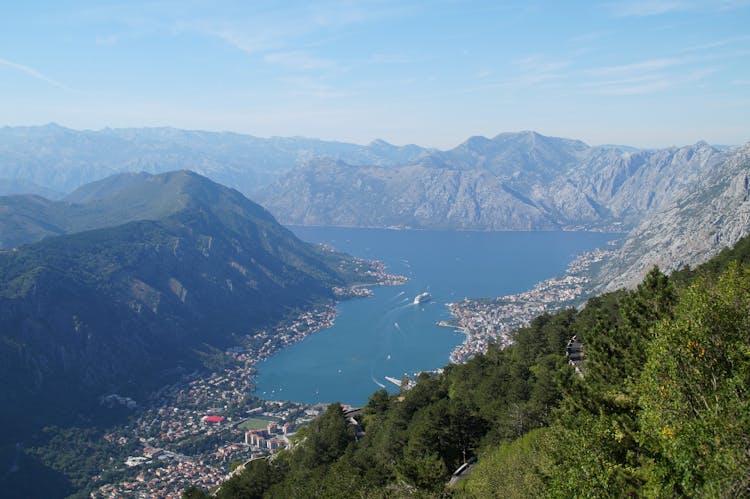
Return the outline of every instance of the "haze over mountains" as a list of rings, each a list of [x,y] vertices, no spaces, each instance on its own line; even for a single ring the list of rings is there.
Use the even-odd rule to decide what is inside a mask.
[[[0,374],[4,382],[0,392],[5,432],[50,415],[31,408],[52,405],[60,419],[96,405],[102,393],[137,394],[150,386],[163,385],[176,373],[196,368],[203,354],[238,343],[245,334],[285,317],[291,310],[331,301],[333,287],[368,278],[353,270],[355,259],[303,243],[275,221],[268,212],[233,189],[226,188],[192,172],[181,171],[153,176],[149,174],[122,174],[78,189],[63,201],[51,201],[30,195],[2,198],[2,233],[12,226],[13,250],[0,251]]]
[[[535,132],[503,133],[493,138],[473,137],[451,150],[440,151],[412,145],[399,147],[377,140],[366,146],[296,137],[263,139],[239,134],[187,131],[168,128],[76,131],[57,126],[0,128],[0,188],[7,192],[63,193],[116,172],[131,171],[157,172],[186,167],[243,192],[269,209],[283,224],[478,230],[605,230],[624,232],[663,221],[658,231],[642,227],[625,243],[628,255],[606,267],[600,281],[628,272],[617,283],[636,282],[654,256],[649,248],[664,246],[664,241],[675,241],[681,255],[657,260],[668,269],[705,260],[724,245],[732,245],[747,229],[740,216],[725,214],[719,221],[721,236],[716,239],[708,226],[715,221],[693,222],[691,234],[703,234],[704,243],[682,244],[677,221],[661,215],[682,206],[702,215],[702,205],[723,191],[719,183],[725,170],[739,177],[746,167],[741,150],[699,142],[694,145],[642,151],[626,146],[590,146],[580,141],[544,136]],[[32,235],[56,234],[67,229],[55,221],[58,214],[65,213],[66,221],[76,227],[87,227],[86,216],[73,213],[77,208],[53,206],[36,199],[39,210],[47,210],[44,224],[29,224],[22,211],[14,211],[16,219],[4,219],[0,239],[10,246]],[[728,205],[721,209],[738,210],[737,198],[727,194]],[[3,210],[19,200],[5,199]]]
[[[410,163],[426,151],[417,146],[397,147],[382,141],[375,141],[366,146],[298,137],[283,137],[261,138],[227,132],[220,133],[162,128],[105,129],[98,131],[77,131],[53,124],[42,126],[0,128],[0,193],[34,193],[49,196],[50,192],[65,194],[84,184],[102,179],[116,173],[135,172],[161,173],[181,169],[188,169],[209,177],[215,181],[235,188],[247,195],[270,182],[295,165],[316,157],[333,157],[353,164],[382,165]]]

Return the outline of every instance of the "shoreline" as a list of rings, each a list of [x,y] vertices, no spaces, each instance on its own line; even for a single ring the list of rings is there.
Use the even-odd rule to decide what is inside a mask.
[[[519,328],[528,325],[532,319],[542,314],[580,305],[592,290],[591,268],[602,260],[612,251],[608,249],[596,249],[578,256],[569,264],[564,274],[539,282],[531,289],[521,293],[491,298],[466,298],[459,302],[447,303],[452,319],[438,322],[439,326],[451,328],[465,335],[464,341],[450,352],[449,359],[451,363],[458,364],[465,362],[477,354],[485,352],[492,342],[503,348],[513,343],[512,333]]]
[[[245,432],[237,427],[245,419],[258,415],[286,421],[295,427],[305,424],[324,411],[326,404],[308,404],[291,401],[267,400],[257,396],[254,383],[258,365],[272,355],[316,332],[333,325],[340,300],[364,296],[363,292],[367,287],[405,283],[407,278],[386,273],[382,262],[367,261],[373,266],[363,273],[373,282],[360,282],[342,288],[344,292],[327,302],[314,305],[292,314],[271,326],[253,330],[242,339],[239,345],[222,352],[234,362],[223,369],[194,371],[173,384],[164,386],[133,408],[131,421],[124,425],[108,428],[103,436],[113,455],[121,454],[123,448],[128,447],[127,460],[112,461],[113,468],[102,471],[120,470],[118,478],[110,482],[103,480],[103,473],[89,478],[96,485],[90,495],[94,498],[116,498],[126,496],[161,497],[179,499],[187,486],[196,485],[209,489],[222,483],[227,477],[230,464],[235,461],[243,462],[272,454],[282,447],[268,448],[247,444]],[[212,441],[200,452],[189,451],[192,441]],[[222,421],[210,425],[204,418],[208,415],[222,416]]]

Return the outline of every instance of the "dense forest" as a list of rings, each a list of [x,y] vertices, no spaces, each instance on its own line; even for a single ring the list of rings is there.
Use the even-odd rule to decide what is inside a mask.
[[[750,495],[750,286],[750,241],[747,237],[706,264],[665,276],[655,267],[635,290],[611,293],[591,299],[585,307],[537,317],[530,325],[515,332],[514,345],[503,349],[494,347],[463,365],[452,365],[437,377],[422,376],[415,387],[390,396],[384,390],[374,393],[358,417],[364,436],[347,420],[340,405],[332,404],[325,414],[298,433],[296,446],[271,458],[253,461],[214,492],[220,498],[289,497],[568,497],[572,496],[737,497]],[[566,357],[566,346],[574,335],[584,343],[585,362],[577,373]],[[452,473],[464,463],[477,461],[467,478],[449,486]],[[190,487],[182,497],[207,498],[207,492]]]

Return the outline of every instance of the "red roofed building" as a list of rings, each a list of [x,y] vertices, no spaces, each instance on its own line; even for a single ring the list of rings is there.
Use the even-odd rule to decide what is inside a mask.
[[[208,416],[204,416],[202,419],[203,422],[213,424],[217,424],[223,422],[225,418],[223,416],[209,415]]]

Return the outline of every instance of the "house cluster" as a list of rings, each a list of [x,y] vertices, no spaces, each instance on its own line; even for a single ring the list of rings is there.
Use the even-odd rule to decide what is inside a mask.
[[[250,430],[245,433],[245,443],[251,446],[273,450],[280,448],[285,448],[289,446],[289,438],[293,433],[295,429],[291,423],[287,423],[280,425],[275,422],[269,422],[266,428],[257,430]]]
[[[467,335],[462,344],[456,347],[450,355],[451,363],[462,363],[475,355],[486,351],[490,343],[497,343],[502,349],[513,342],[512,332],[518,328],[526,325],[535,317],[548,312],[553,312],[567,306],[575,305],[588,290],[591,282],[588,272],[592,265],[601,261],[607,253],[601,250],[596,250],[580,256],[569,265],[565,275],[540,282],[533,289],[520,293],[487,300],[466,299],[448,305],[454,320],[448,321],[441,321],[439,325],[456,328]]]

